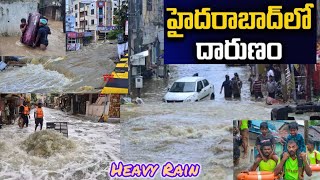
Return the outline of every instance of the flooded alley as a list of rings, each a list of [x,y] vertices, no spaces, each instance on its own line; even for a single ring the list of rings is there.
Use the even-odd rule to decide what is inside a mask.
[[[68,115],[59,110],[43,108],[44,114],[44,130],[46,122],[68,122],[69,137],[65,138],[61,135],[54,132],[46,132],[47,130],[40,132],[34,133],[35,124],[33,117],[33,111],[31,111],[31,118],[28,128],[20,129],[17,124],[4,126],[0,131],[0,159],[0,179],[63,179],[108,179],[108,170],[110,162],[119,160],[120,152],[120,124],[114,124],[98,123],[87,118],[76,116]],[[35,137],[41,137],[41,142]],[[43,158],[44,151],[46,156]],[[35,141],[40,143],[36,145]],[[25,146],[29,147],[26,150]]]
[[[121,115],[123,120],[121,132],[121,157],[124,161],[131,162],[146,162],[163,163],[167,161],[171,161],[175,163],[200,163],[202,166],[202,172],[199,179],[233,179],[232,174],[233,170],[232,131],[232,120],[239,119],[269,119],[272,106],[265,105],[265,102],[256,102],[250,96],[248,77],[250,72],[250,68],[246,66],[242,67],[228,67],[224,65],[175,65],[171,67],[171,78],[168,83],[161,80],[151,80],[146,82],[144,86],[145,88],[141,96],[145,104],[139,105],[123,105]],[[192,103],[163,103],[162,98],[166,92],[167,86],[177,79],[186,76],[191,76],[196,73],[207,78],[209,82],[214,84],[216,97],[214,101],[207,98],[201,101]],[[225,100],[223,94],[219,94],[221,85],[227,73],[231,78],[236,71],[243,82],[242,95],[241,100]]]
[[[1,43],[0,51],[0,55],[3,56],[22,56],[31,57],[52,56],[64,56],[66,53],[65,41],[66,37],[65,33],[63,33],[63,22],[61,21],[55,21],[49,18],[48,25],[51,31],[51,35],[48,35],[48,39],[49,45],[48,45],[46,50],[45,51],[41,50],[38,48],[33,48],[25,45],[20,42],[20,36],[1,36],[0,39],[0,45]]]

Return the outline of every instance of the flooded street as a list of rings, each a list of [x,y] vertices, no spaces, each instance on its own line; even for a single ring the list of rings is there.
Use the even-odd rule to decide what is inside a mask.
[[[256,102],[250,98],[248,77],[250,71],[249,67],[227,67],[224,65],[174,65],[170,70],[172,78],[167,83],[160,80],[150,80],[145,83],[142,98],[145,103],[139,106],[133,105],[123,105],[121,115],[123,120],[121,132],[121,158],[127,162],[142,162],[163,163],[167,161],[171,161],[175,163],[200,163],[202,167],[201,176],[197,179],[233,179],[232,121],[236,119],[269,119],[272,106],[265,105],[265,102]],[[216,100],[205,99],[199,102],[189,103],[164,103],[161,101],[166,91],[167,84],[170,84],[178,78],[186,76],[191,76],[195,73],[199,73],[199,76],[203,76],[207,78],[209,82],[214,84],[215,88]],[[235,72],[239,74],[240,78],[243,82],[242,96],[241,100],[234,100],[228,101],[224,100],[223,93],[219,94],[220,88],[226,74],[232,77]]]
[[[67,56],[65,61],[51,63],[52,69],[56,69],[64,74],[70,74],[74,79],[74,83],[65,90],[69,91],[73,91],[80,92],[84,91],[93,93],[100,92],[103,87],[105,86],[105,82],[103,80],[103,74],[111,74],[115,67],[114,61],[117,56],[117,46],[116,41],[108,41],[104,42],[99,40],[97,43],[92,43],[86,46],[82,47],[82,49],[78,51],[68,51]]]
[[[26,58],[22,61],[27,63],[27,66],[21,67],[12,67],[0,72],[0,92],[10,92],[12,93],[23,92],[81,92],[99,93],[106,83],[103,80],[103,75],[112,72],[115,66],[112,59],[115,59],[117,53],[116,44],[113,44],[100,42],[98,43],[89,45],[77,52],[68,52],[67,57],[52,57],[30,58]]]
[[[0,55],[3,56],[23,56],[30,57],[51,56],[64,56],[66,53],[66,47],[65,49],[66,40],[65,42],[66,36],[64,32],[63,34],[63,22],[61,21],[56,21],[49,19],[48,24],[49,27],[51,31],[51,33],[48,37],[49,45],[48,45],[46,50],[44,51],[40,50],[38,47],[34,49],[34,48],[25,45],[20,42],[20,36],[12,37],[0,37],[0,45],[1,43],[0,51]]]
[[[120,152],[120,124],[115,124],[97,123],[81,117],[68,115],[58,110],[43,108],[44,112],[44,129],[46,122],[68,122],[69,137],[67,139],[57,136],[53,136],[49,133],[43,136],[41,140],[46,143],[52,142],[52,139],[57,139],[52,143],[57,143],[62,148],[62,152],[54,149],[39,149],[39,147],[48,147],[41,144],[33,146],[32,145],[37,139],[31,136],[34,132],[34,120],[32,116],[28,128],[23,129],[19,129],[17,124],[3,127],[0,131],[0,159],[0,179],[24,179],[28,180],[47,179],[108,179],[108,170],[110,162],[119,160]],[[35,148],[30,150],[34,155],[28,154],[22,145],[27,145]],[[43,157],[38,155],[42,152],[48,152],[49,157]],[[33,111],[31,111],[31,115],[33,115]],[[45,131],[40,132],[45,134]]]

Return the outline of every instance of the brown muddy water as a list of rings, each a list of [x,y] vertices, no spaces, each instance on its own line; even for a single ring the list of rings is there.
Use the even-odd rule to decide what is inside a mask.
[[[38,48],[33,48],[25,45],[20,42],[20,36],[12,37],[5,37],[1,36],[0,39],[0,45],[1,43],[0,51],[0,55],[3,56],[23,56],[30,57],[51,56],[65,56],[66,54],[66,50],[65,46],[66,40],[66,35],[63,31],[63,22],[61,21],[56,21],[49,19],[48,24],[51,30],[51,35],[48,35],[48,39],[49,43],[46,50],[44,51],[43,51]]]
[[[168,81],[157,79],[146,81],[141,97],[145,103],[141,105],[123,105],[121,113],[122,120],[121,133],[121,159],[127,162],[156,163],[162,164],[168,161],[176,163],[200,163],[202,168],[201,175],[196,179],[225,179],[229,180],[233,179],[232,120],[243,119],[269,119],[272,106],[268,106],[262,101],[257,102],[250,97],[248,77],[249,75],[249,67],[227,67],[224,65],[174,65],[170,67],[171,77]],[[191,76],[195,73],[199,73],[199,76],[203,76],[207,78],[209,82],[214,84],[215,88],[216,100],[205,99],[199,102],[189,103],[162,103],[162,98],[166,92],[166,87],[178,78],[186,76]],[[239,74],[240,78],[243,82],[242,99],[225,101],[223,94],[219,94],[220,88],[226,74],[232,77],[235,72]],[[159,172],[156,179],[161,179]]]

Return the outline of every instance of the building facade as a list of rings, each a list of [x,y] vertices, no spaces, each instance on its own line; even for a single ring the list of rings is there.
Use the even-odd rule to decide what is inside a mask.
[[[113,16],[113,5],[112,0],[93,0],[89,1],[77,0],[73,0],[71,4],[69,7],[71,13],[70,15],[74,17],[75,17],[75,31],[78,32],[88,32],[83,36],[92,36],[95,42],[99,39],[99,35],[102,33],[106,34],[109,31],[113,29],[112,25],[113,19],[112,14]]]
[[[164,52],[164,18],[163,14],[164,10],[163,4],[163,0],[134,0],[129,2],[129,55],[131,59],[131,73],[130,71],[131,82],[134,82],[134,78],[138,76],[143,76],[144,80],[150,78],[154,75],[158,77],[166,77],[167,73],[166,67],[164,64],[163,54]],[[143,63],[135,63],[135,59],[137,59],[141,62],[141,56],[145,56],[144,57]]]
[[[20,20],[23,18],[28,19],[28,14],[34,12],[38,12],[38,8],[39,0],[23,0],[21,3],[21,0],[11,0],[10,2],[6,1],[2,2],[0,0],[0,25],[1,23],[0,30],[0,36],[19,36],[21,35],[21,31],[19,26],[20,24]]]

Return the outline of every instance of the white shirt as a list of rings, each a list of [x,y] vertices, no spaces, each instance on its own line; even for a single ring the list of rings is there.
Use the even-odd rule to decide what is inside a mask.
[[[270,69],[267,73],[268,80],[269,82],[269,77],[272,76],[274,77],[274,73],[272,69]]]

